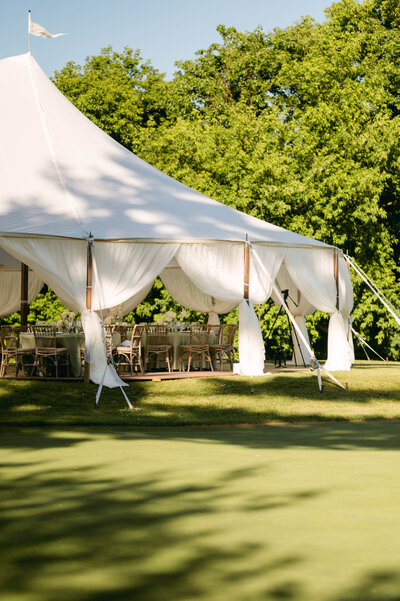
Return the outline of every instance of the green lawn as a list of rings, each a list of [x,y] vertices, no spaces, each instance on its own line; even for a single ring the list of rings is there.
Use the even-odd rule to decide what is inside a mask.
[[[232,427],[104,428],[3,428],[0,432],[0,594],[3,601],[346,601],[397,601],[400,597],[400,452],[400,424],[398,422],[338,423]]]
[[[359,364],[349,373],[336,374],[350,389],[345,391],[325,380],[324,392],[319,394],[315,375],[308,372],[256,378],[230,377],[130,384],[128,393],[137,410],[128,411],[119,390],[105,390],[98,410],[92,409],[96,387],[80,383],[0,381],[0,599],[7,601],[223,601],[400,601],[400,545],[397,535],[400,529],[400,365]],[[301,422],[289,424],[232,426],[228,424],[260,424],[268,422]]]
[[[119,389],[104,390],[98,410],[92,408],[97,387],[93,385],[86,386],[81,382],[67,384],[60,382],[29,382],[6,380],[0,381],[0,425],[136,425],[155,425],[259,423],[282,421],[400,419],[400,363],[364,363],[360,362],[349,372],[335,373],[342,383],[348,383],[349,390],[343,390],[324,377],[324,392],[319,393],[315,373],[308,372],[279,374],[257,378],[232,377],[132,383],[126,390],[137,410],[129,412]]]

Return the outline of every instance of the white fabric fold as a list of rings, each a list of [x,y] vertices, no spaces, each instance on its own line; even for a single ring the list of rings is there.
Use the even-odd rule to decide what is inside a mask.
[[[284,253],[283,249],[279,247],[268,247],[257,245],[262,263],[267,272],[271,274],[271,278],[267,281],[259,265],[252,262],[250,253],[249,290],[250,303],[243,303],[244,277],[244,244],[240,245],[227,243],[216,243],[214,244],[182,244],[176,255],[176,260],[187,276],[205,294],[216,298],[214,299],[240,302],[239,315],[239,372],[243,375],[261,375],[264,369],[265,351],[259,322],[254,310],[253,303],[260,303],[265,301],[271,293],[272,283],[280,266]]]
[[[87,255],[87,244],[86,240],[44,238],[18,238],[0,237],[0,244],[4,249],[34,270],[51,288],[70,310],[79,312],[85,308],[86,290]]]
[[[128,314],[140,304],[146,297],[150,291],[152,287],[152,283],[141,290],[135,295],[124,302],[120,304],[110,308],[106,309],[102,309],[103,319],[109,316],[122,317]]]
[[[100,281],[95,284],[92,305],[93,309],[113,307],[129,300],[151,285],[155,279],[174,256],[179,246],[178,244],[157,244],[115,243],[95,242],[94,247],[95,258]],[[131,309],[134,308],[130,302]]]
[[[165,287],[175,301],[183,306],[195,311],[220,314],[228,313],[238,305],[238,301],[228,301],[216,298],[214,296],[204,293],[186,274],[181,267],[177,266],[173,267],[167,267],[161,272],[160,277]]]
[[[84,309],[81,314],[82,324],[85,334],[85,348],[86,360],[90,365],[90,378],[94,383],[99,384],[103,383],[104,386],[111,388],[127,386],[119,377],[113,366],[107,363],[107,355],[103,331],[103,327],[99,316],[93,311]]]
[[[299,290],[293,281],[288,272],[285,262],[283,262],[276,277],[276,284],[282,295],[287,289],[288,293],[287,302],[288,307],[305,338],[310,347],[310,343],[306,323],[305,316],[313,313],[316,309]],[[294,329],[292,329],[293,354],[292,361],[298,365],[302,365],[304,358],[304,363],[308,366],[311,356],[309,350],[300,337],[296,334]],[[273,291],[271,297],[279,307],[281,302]]]
[[[350,369],[351,359],[354,355],[352,348],[352,342],[348,339],[346,325],[342,315],[338,318],[336,304],[336,284],[334,274],[334,251],[330,249],[290,249],[285,250],[285,262],[289,275],[300,292],[316,309],[331,314],[328,332],[328,358],[324,368],[330,371]],[[350,279],[343,270],[347,268],[342,257],[339,257],[339,311],[351,311],[352,303],[352,291]]]
[[[220,325],[220,320],[218,315],[215,311],[211,311],[209,312],[208,323],[210,325]]]
[[[259,322],[251,301],[243,300],[239,306],[239,321],[240,325],[239,330],[239,354],[240,360],[237,374],[248,376],[259,376],[264,374],[265,349]]]
[[[345,322],[343,316],[340,312],[337,311],[330,316],[328,335],[328,359],[324,366],[329,371],[349,371],[354,360],[353,350],[349,343],[347,336]]]
[[[21,304],[21,271],[19,270],[0,271],[0,316],[6,316],[20,310]],[[28,302],[31,302],[37,295],[40,291],[43,285],[43,280],[34,272],[30,270],[28,276]]]

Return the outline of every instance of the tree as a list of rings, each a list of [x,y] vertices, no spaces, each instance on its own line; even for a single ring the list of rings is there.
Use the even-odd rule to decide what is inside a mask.
[[[172,81],[168,82],[147,62],[143,62],[138,51],[125,50],[120,55],[107,48],[98,56],[87,59],[84,68],[69,62],[54,78],[55,82],[80,110],[121,143],[155,166],[184,183],[224,203],[281,226],[341,247],[355,257],[396,304],[399,292],[400,128],[399,68],[400,44],[400,7],[396,0],[340,0],[327,9],[327,20],[320,24],[307,17],[290,27],[265,34],[260,27],[253,32],[239,32],[231,27],[218,26],[221,42],[199,51],[194,60],[181,62]],[[371,343],[378,342],[382,351],[394,358],[400,358],[400,346],[395,324],[385,313],[358,279],[354,278],[357,303],[354,313],[356,326]],[[326,315],[313,317],[314,333],[326,326]],[[153,309],[170,300],[153,289]]]

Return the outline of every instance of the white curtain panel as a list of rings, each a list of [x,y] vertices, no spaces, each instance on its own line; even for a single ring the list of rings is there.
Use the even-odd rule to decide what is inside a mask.
[[[243,299],[244,281],[244,244],[215,243],[213,244],[182,244],[175,257],[178,263],[190,280],[196,284],[204,294],[223,300],[239,303],[239,337],[242,341],[239,345],[240,374],[245,375],[263,375],[265,354],[260,325],[253,307],[249,307]],[[249,312],[255,313],[252,320],[249,316]]]
[[[240,361],[237,373],[246,376],[256,376],[264,374],[265,351],[264,344],[258,319],[251,301],[248,302],[244,301],[239,305],[239,323],[240,323],[238,340],[239,346],[239,353]]]
[[[280,267],[275,280],[278,288],[281,292],[288,289],[289,295],[287,300],[287,304],[293,316],[304,316],[312,314],[315,310],[315,308],[304,295],[300,291],[289,274],[284,260]],[[280,307],[281,302],[273,291],[271,297],[275,303]]]
[[[225,314],[237,307],[239,301],[228,301],[215,298],[203,292],[191,281],[183,270],[178,266],[165,268],[160,275],[162,282],[175,301],[192,310],[205,313],[209,313],[209,323],[219,324],[218,314]]]
[[[258,255],[259,259],[270,276],[270,278],[266,278],[258,263],[254,260],[250,262],[250,274],[249,278],[250,284],[250,297],[254,303],[258,304],[266,302],[270,298],[272,293],[273,283],[281,267],[284,256],[284,249],[280,247],[270,247],[259,244],[254,244],[254,248]]]
[[[265,351],[260,326],[252,304],[243,300],[244,278],[244,244],[218,243],[214,244],[182,244],[176,255],[176,259],[189,279],[205,294],[218,299],[231,300],[240,303],[239,310],[239,357],[240,363],[239,372],[243,375],[262,375],[264,369]],[[271,275],[271,280],[266,280],[259,267],[252,261],[250,252],[249,295],[252,302],[261,303],[265,301],[271,293],[272,283],[283,257],[283,249],[257,246],[260,257],[267,270]]]
[[[15,238],[1,237],[0,242],[1,246],[11,254],[26,264],[38,274],[70,309],[79,312],[85,308],[86,303],[87,242],[83,240],[51,238]]]
[[[137,307],[146,297],[152,288],[153,282],[152,282],[126,301],[115,306],[102,310],[104,318],[110,315],[117,316],[121,317],[127,314]]]
[[[308,343],[310,345],[309,337],[306,324],[305,316],[313,313],[315,308],[301,292],[294,283],[288,272],[285,262],[283,261],[276,277],[276,284],[280,291],[288,290],[289,294],[287,300],[287,304],[296,322]],[[293,327],[292,330],[292,338],[294,351],[292,361],[302,366],[304,358],[305,365],[308,365],[311,357],[309,352],[302,339],[298,335],[297,338]],[[273,291],[271,296],[275,303],[280,307],[281,301]]]
[[[349,266],[344,258],[345,257],[339,257],[339,281],[340,295],[343,300],[343,304],[341,312],[343,317],[346,336],[350,349],[350,353],[351,363],[354,363],[355,359],[353,338],[351,328],[352,321],[351,314],[353,307],[354,298]]]
[[[86,359],[90,364],[90,379],[97,384],[103,383],[103,385],[111,388],[127,386],[119,377],[114,367],[107,363],[107,353],[104,338],[104,331],[99,316],[93,311],[84,309],[81,314],[82,324],[85,334],[85,347]]]
[[[336,287],[333,269],[334,264],[333,259],[333,253],[332,249],[320,249],[316,250],[312,249],[288,248],[285,253],[285,262],[289,276],[301,293],[314,307],[323,312],[332,313],[336,312]]]
[[[154,279],[158,276],[174,256],[179,248],[179,244],[157,244],[118,242],[94,242],[94,252],[99,280],[95,283],[93,299],[93,309],[113,307],[131,299],[153,283]]]
[[[221,243],[203,244],[190,243],[181,245],[176,255],[176,260],[187,276],[204,294],[220,299],[240,302],[243,298],[244,266],[244,244]]]
[[[4,271],[0,271],[0,316],[5,316],[20,310],[21,304],[21,270],[6,270]],[[29,269],[28,280],[28,302],[31,302],[37,295],[40,291],[43,285],[43,280],[34,272]]]
[[[112,368],[108,369],[101,329],[99,330],[96,320],[87,315],[86,308],[87,249],[88,245],[85,240],[45,238],[11,238],[1,237],[0,244],[4,249],[36,271],[70,309],[82,313],[82,324],[84,328],[86,352],[91,361],[91,380],[98,385],[102,379],[97,377],[100,372],[105,374],[104,385],[110,387],[121,386],[123,383]]]
[[[328,358],[324,368],[331,371],[350,370],[353,356],[352,348],[347,338],[345,322],[342,315],[336,310],[336,284],[334,274],[334,252],[330,249],[308,249],[290,248],[285,250],[285,262],[289,275],[301,293],[315,308],[331,315],[328,334]],[[339,312],[343,309],[345,300],[349,307],[348,295],[350,292],[344,276],[343,269],[339,273]],[[341,293],[345,290],[346,294]]]

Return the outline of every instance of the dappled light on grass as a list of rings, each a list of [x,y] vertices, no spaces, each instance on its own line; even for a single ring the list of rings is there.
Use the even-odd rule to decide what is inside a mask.
[[[188,379],[157,382],[131,382],[126,391],[131,401],[135,406],[135,411],[129,411],[119,389],[103,389],[98,409],[94,411],[93,404],[97,387],[93,385],[85,386],[80,382],[71,383],[55,382],[0,381],[0,424],[33,425],[164,425],[243,424],[275,422],[342,420],[400,419],[400,364],[359,363],[351,371],[335,374],[343,383],[348,382],[349,390],[341,389],[324,377],[324,392],[319,392],[315,375],[308,371],[250,378],[244,377],[235,377]]]
[[[45,428],[3,430],[0,440],[0,550],[2,561],[0,588],[5,599],[52,601],[71,599],[78,601],[174,601],[178,600],[221,601],[273,601],[280,598],[295,601],[358,601],[370,598],[389,601],[398,600],[400,553],[394,533],[399,529],[398,502],[399,441],[397,424],[390,423],[361,424],[325,424],[231,428],[140,428],[133,431],[123,428],[64,430]]]

